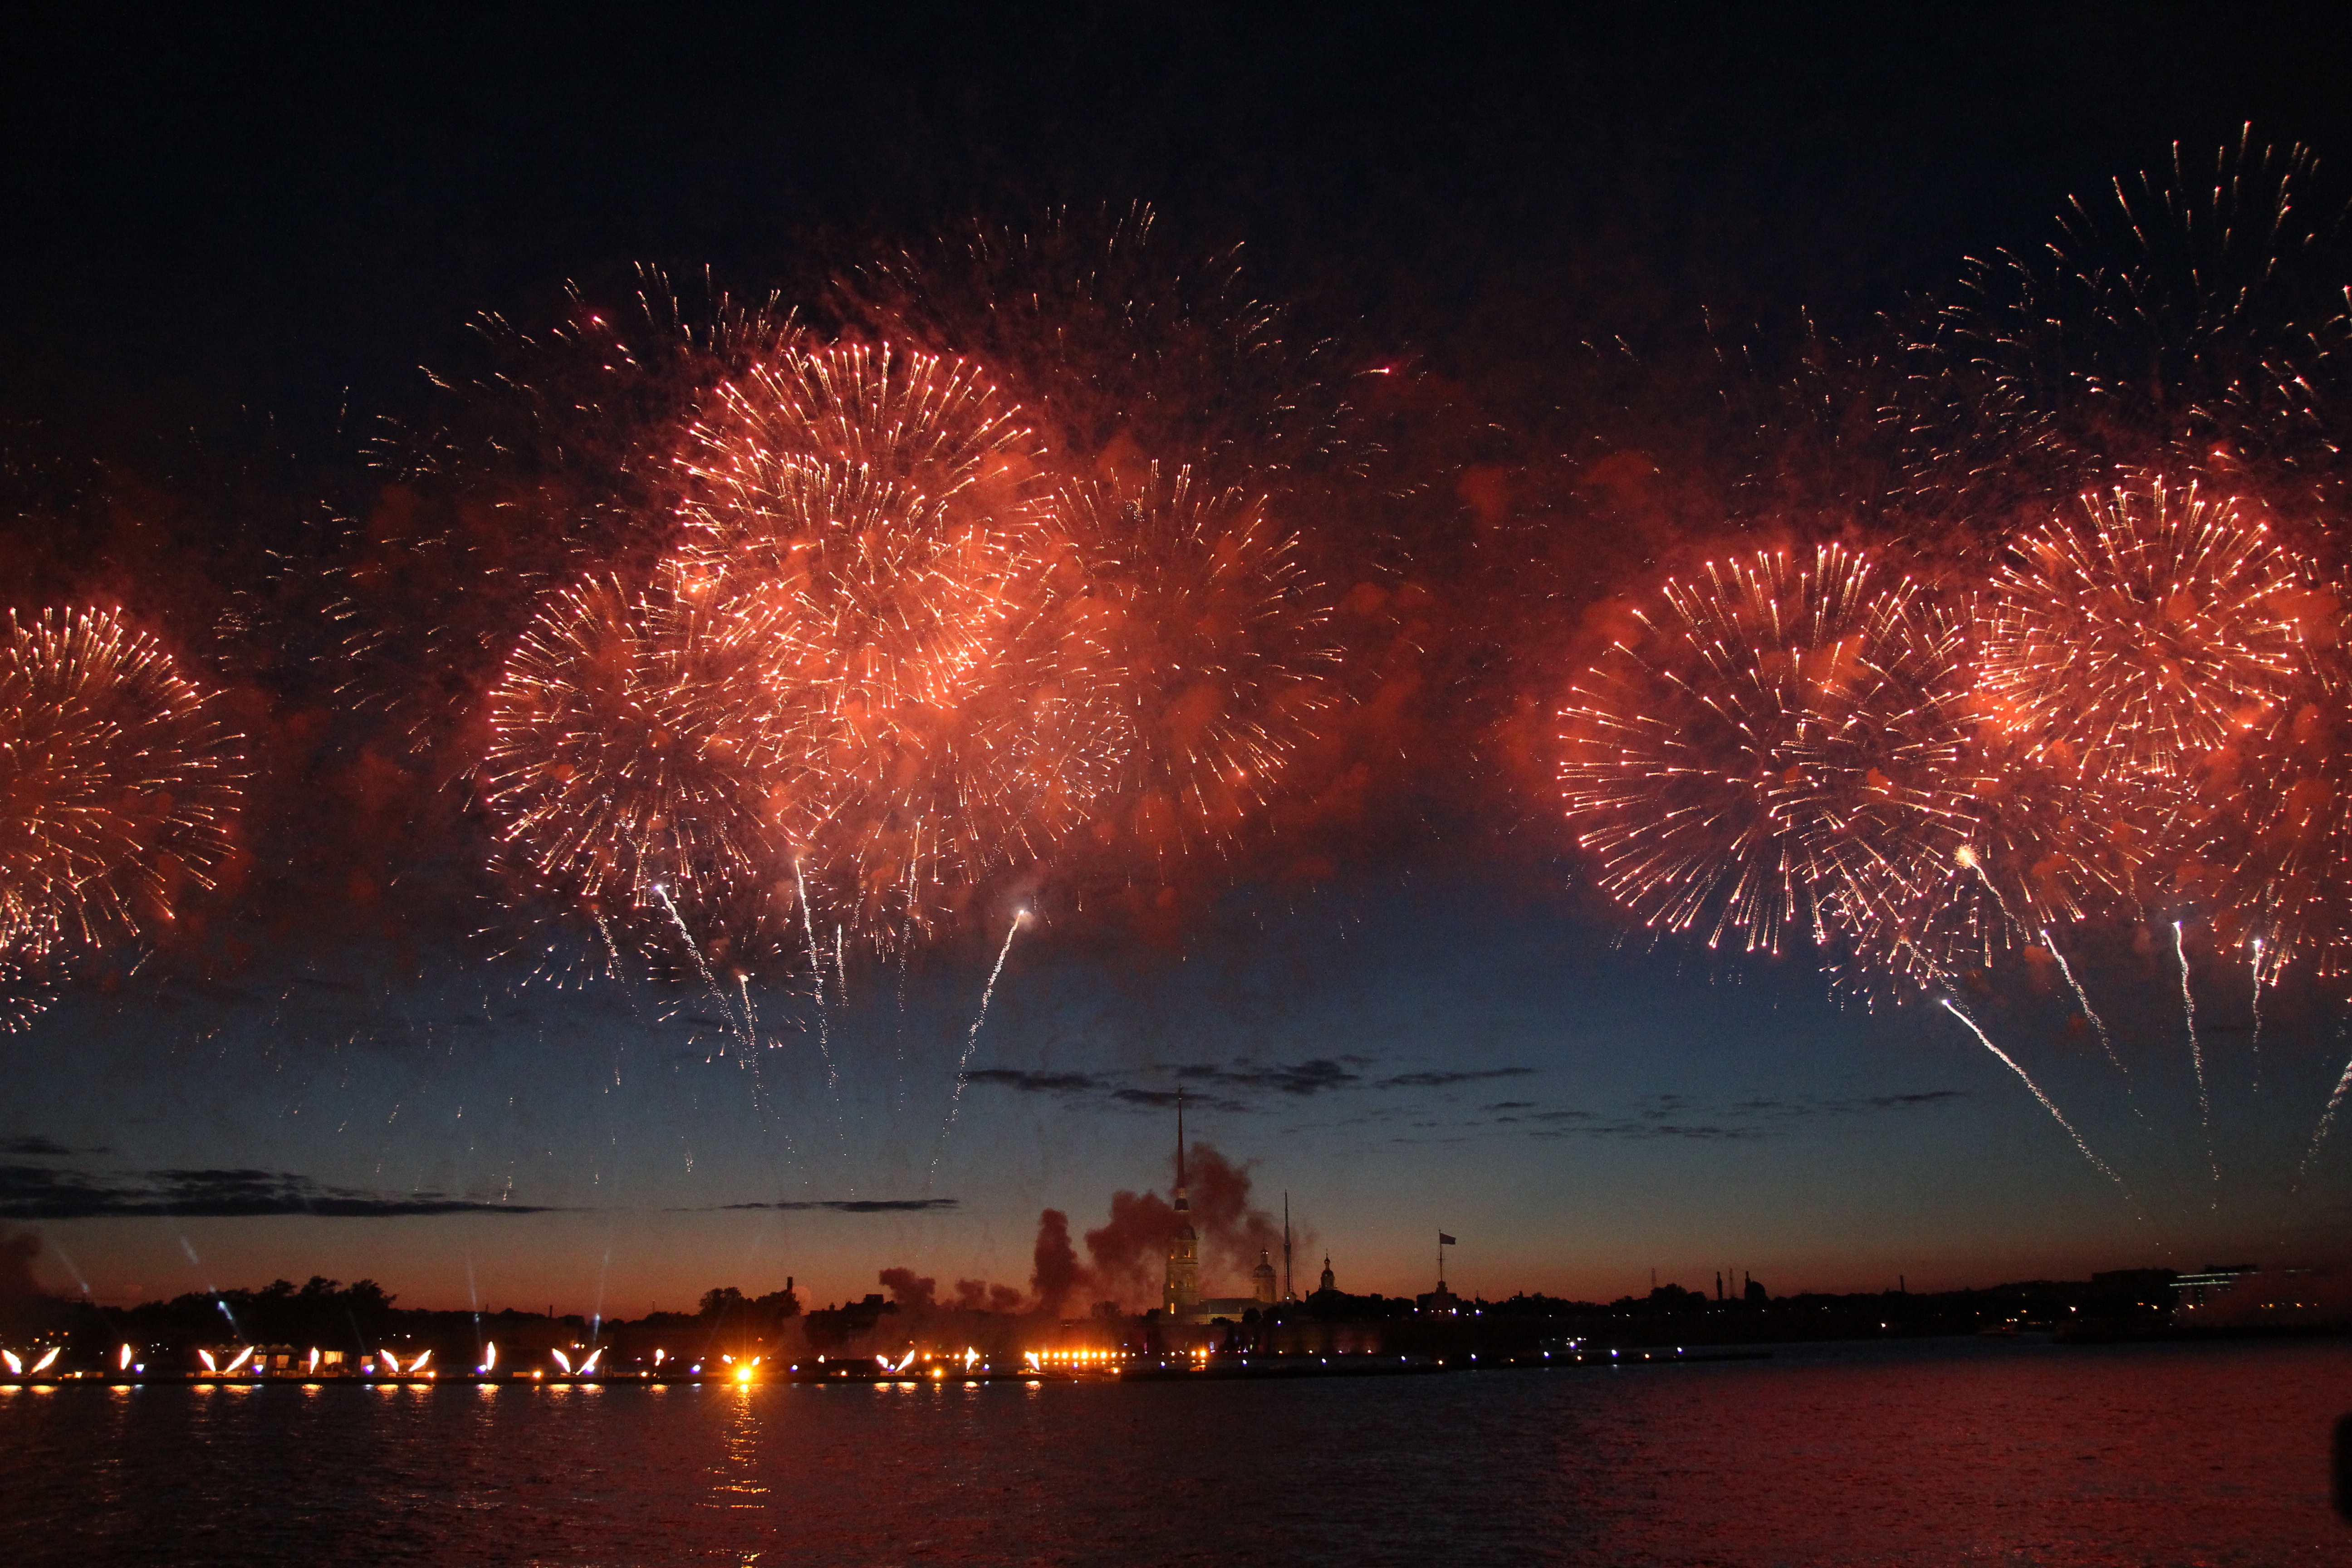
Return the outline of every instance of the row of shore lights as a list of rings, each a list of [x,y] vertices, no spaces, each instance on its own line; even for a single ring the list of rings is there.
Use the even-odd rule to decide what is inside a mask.
[[[1107,1370],[1134,1359],[1131,1352],[1109,1350],[1076,1349],[1025,1352],[1024,1360],[1030,1370]],[[427,1347],[404,1366],[396,1353],[380,1349],[373,1359],[390,1376],[434,1378],[437,1372],[428,1366],[433,1352]],[[28,1367],[16,1352],[0,1349],[0,1358],[12,1376],[36,1375],[49,1369],[63,1349],[54,1345]],[[247,1345],[224,1366],[208,1349],[195,1352],[207,1375],[231,1376],[245,1369],[256,1348]],[[562,1349],[549,1352],[562,1377],[594,1376],[603,1349],[591,1350],[576,1368]],[[726,1377],[741,1384],[752,1383],[762,1357],[754,1356],[738,1363],[732,1355],[721,1354]],[[117,1365],[120,1372],[144,1373],[144,1363],[134,1363],[134,1348],[126,1342],[118,1349]],[[886,1372],[904,1373],[919,1353],[910,1349],[898,1363],[877,1354],[875,1361]],[[494,1342],[488,1342],[483,1362],[474,1370],[477,1375],[489,1375],[496,1371],[499,1353]],[[923,1356],[925,1362],[960,1360],[967,1374],[980,1359],[980,1352],[968,1346],[960,1358]],[[309,1352],[304,1371],[314,1375],[321,1365],[322,1352],[314,1346]],[[653,1364],[657,1371],[667,1360],[667,1350],[656,1349]],[[1204,1347],[1192,1352],[1194,1361],[1204,1362],[1210,1352]],[[268,1368],[255,1362],[249,1375],[263,1376]],[[945,1366],[928,1367],[934,1375],[944,1375]],[[698,1363],[688,1369],[693,1375],[702,1373]],[[546,1374],[534,1369],[529,1375],[537,1380]]]
[[[205,1374],[225,1377],[249,1371],[249,1375],[263,1376],[268,1369],[263,1363],[253,1361],[257,1347],[247,1345],[224,1365],[211,1350],[200,1348],[194,1352]],[[428,1365],[434,1352],[427,1347],[404,1364],[396,1352],[379,1349],[371,1360],[384,1373],[394,1376],[433,1378],[437,1373]],[[27,1365],[27,1355],[0,1347],[0,1361],[11,1377],[37,1375],[48,1370],[58,1360],[64,1347],[52,1346]],[[602,1346],[587,1354],[576,1367],[561,1349],[549,1352],[561,1373],[567,1376],[593,1376],[603,1352]],[[118,1373],[145,1373],[146,1363],[136,1361],[134,1347],[125,1342],[119,1347],[115,1360]],[[481,1376],[494,1373],[499,1360],[496,1342],[486,1342],[484,1361],[473,1371]],[[322,1351],[311,1346],[303,1365],[305,1373],[317,1373],[322,1363]],[[755,1357],[732,1371],[737,1379],[748,1382],[760,1358]],[[666,1350],[654,1352],[656,1369],[667,1359]],[[542,1371],[532,1371],[532,1378],[544,1376]],[[689,1370],[700,1373],[698,1363]],[[372,1363],[363,1359],[362,1368]]]

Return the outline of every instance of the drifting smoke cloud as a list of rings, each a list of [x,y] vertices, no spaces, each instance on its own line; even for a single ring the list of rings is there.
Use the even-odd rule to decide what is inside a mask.
[[[1130,1311],[1160,1305],[1166,1261],[1180,1222],[1171,1196],[1121,1190],[1112,1194],[1107,1224],[1085,1233],[1086,1261],[1072,1240],[1069,1216],[1052,1207],[1040,1212],[1028,1291],[971,1279],[958,1280],[952,1300],[940,1300],[937,1279],[900,1266],[880,1271],[879,1281],[901,1312],[929,1312],[944,1307],[1005,1313],[1025,1310],[1047,1316],[1066,1316],[1073,1307],[1111,1301]],[[1252,1182],[1246,1165],[1235,1163],[1204,1142],[1194,1142],[1185,1154],[1192,1222],[1200,1238],[1204,1295],[1234,1293],[1218,1286],[1239,1288],[1263,1252],[1278,1253],[1283,1237],[1279,1222],[1250,1203]]]
[[[42,1238],[37,1231],[0,1226],[0,1315],[40,1299],[44,1295],[34,1272],[34,1263],[42,1249]]]
[[[1113,1300],[1130,1310],[1158,1304],[1163,1288],[1165,1264],[1180,1222],[1172,1203],[1157,1193],[1114,1192],[1108,1223],[1084,1235],[1090,1265],[1081,1265],[1070,1242],[1067,1216],[1053,1209],[1042,1213],[1034,1256],[1033,1287],[1041,1310],[1059,1311],[1075,1292],[1089,1301]],[[1279,1250],[1281,1227],[1269,1215],[1250,1205],[1252,1182],[1245,1166],[1232,1162],[1208,1143],[1196,1141],[1185,1155],[1192,1222],[1200,1237],[1205,1294],[1218,1294],[1213,1282],[1246,1277],[1262,1249]]]

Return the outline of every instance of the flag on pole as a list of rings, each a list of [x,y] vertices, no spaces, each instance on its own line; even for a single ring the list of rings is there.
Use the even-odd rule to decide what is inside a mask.
[[[1458,1245],[1454,1237],[1441,1231],[1438,1237],[1440,1246],[1448,1246]]]

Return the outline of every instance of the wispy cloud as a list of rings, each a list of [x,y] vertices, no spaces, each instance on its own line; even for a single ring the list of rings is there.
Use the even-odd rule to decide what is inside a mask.
[[[983,1068],[968,1075],[968,1082],[1026,1093],[1098,1098],[1112,1103],[1157,1110],[1174,1105],[1180,1083],[1187,1103],[1227,1112],[1244,1112],[1259,1108],[1252,1101],[1270,1096],[1299,1100],[1357,1089],[1440,1089],[1464,1083],[1531,1076],[1537,1069],[1518,1066],[1479,1069],[1421,1069],[1382,1077],[1368,1076],[1364,1058],[1319,1057],[1292,1063],[1247,1061],[1173,1063],[1152,1070],[1147,1081],[1129,1073]]]
[[[1713,1109],[1687,1095],[1663,1094],[1647,1097],[1629,1111],[1605,1114],[1581,1109],[1538,1110],[1528,1102],[1506,1101],[1486,1108],[1496,1125],[1526,1125],[1528,1136],[1553,1139],[1583,1138],[1633,1140],[1743,1141],[1772,1136],[1807,1120],[1916,1110],[1966,1097],[1963,1090],[1936,1089],[1874,1096],[1746,1100]]]
[[[1270,1090],[1299,1098],[1345,1088],[1361,1081],[1361,1074],[1332,1058],[1316,1058],[1293,1065],[1237,1064],[1230,1068],[1198,1063],[1176,1069],[1185,1083],[1204,1082],[1242,1089]]]
[[[44,1220],[154,1216],[230,1217],[280,1215],[367,1218],[465,1214],[521,1215],[551,1212],[544,1206],[498,1202],[425,1191],[394,1194],[329,1185],[293,1173],[236,1168],[163,1169],[132,1173],[100,1173],[0,1164],[0,1218]]]
[[[720,1204],[713,1212],[709,1208],[675,1208],[669,1213],[729,1213],[739,1208],[776,1208],[792,1213],[820,1211],[826,1213],[930,1213],[938,1208],[962,1208],[962,1199],[782,1199],[774,1204]]]
[[[1008,1068],[982,1068],[971,1071],[966,1076],[967,1083],[1002,1086],[1026,1092],[1051,1093],[1080,1093],[1099,1090],[1104,1087],[1102,1080],[1087,1073],[1032,1071]]]
[[[41,1135],[21,1135],[0,1139],[0,1157],[36,1158],[59,1158],[83,1154],[101,1154],[110,1152],[104,1147],[73,1147]]]
[[[1450,1070],[1435,1069],[1409,1072],[1378,1080],[1375,1087],[1382,1089],[1414,1088],[1439,1088],[1472,1082],[1531,1076],[1536,1068],[1515,1066],[1476,1070]]]
[[[1112,1103],[1150,1110],[1167,1109],[1175,1103],[1178,1092],[1174,1087],[1158,1088],[1138,1085],[1115,1076],[1070,1071],[1061,1072],[984,1068],[967,1074],[968,1084],[1011,1089],[1018,1092],[1074,1098],[1095,1097]],[[1203,1095],[1194,1087],[1185,1096],[1187,1103],[1200,1108],[1232,1113],[1246,1112],[1250,1106],[1228,1096]]]

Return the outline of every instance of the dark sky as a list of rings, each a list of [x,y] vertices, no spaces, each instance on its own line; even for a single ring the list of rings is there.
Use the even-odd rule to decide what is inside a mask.
[[[1551,418],[1551,374],[1580,343],[1621,337],[1660,364],[1694,357],[1705,321],[1785,323],[1802,309],[1840,332],[1949,284],[1963,256],[2037,243],[2067,195],[2236,136],[2241,123],[2352,167],[2352,110],[2326,7],[1920,7],[1862,21],[1756,7],[1486,10],[1156,6],[889,11],[880,7],[330,9],[302,17],[72,5],[14,19],[0,60],[0,416],[53,446],[142,458],[168,433],[278,429],[333,487],[352,485],[368,416],[413,409],[480,310],[543,317],[568,279],[613,279],[641,260],[796,299],[863,255],[987,216],[1149,200],[1189,247],[1245,241],[1255,286],[1356,346],[1413,356],[1531,429]],[[1162,1181],[1162,1130],[1129,1090],[1223,1082],[1204,1134],[1258,1167],[1259,1196],[1288,1187],[1354,1288],[1422,1289],[1426,1232],[1465,1237],[1457,1288],[1599,1294],[1744,1265],[1780,1287],[1952,1283],[2341,1239],[2344,1183],[2288,1201],[2275,1151],[2300,1144],[2340,1065],[2339,1011],[2309,995],[2279,998],[2271,1099],[2231,1092],[2223,1139],[2261,1172],[2222,1216],[2199,1216],[2178,1147],[2134,1145],[2145,1220],[2085,1167],[2019,1086],[1943,1017],[1838,1010],[1811,971],[1627,944],[1580,904],[1443,855],[1368,891],[1247,907],[1218,943],[1136,956],[1050,937],[1010,968],[949,1155],[931,1176],[932,1134],[989,953],[976,947],[931,970],[908,1016],[845,1023],[843,1089],[795,1056],[797,1117],[765,1124],[676,995],[522,991],[457,941],[394,957],[371,945],[264,948],[232,982],[70,994],[26,1036],[5,1038],[11,1213],[45,1226],[44,1278],[124,1296],[317,1272],[383,1278],[413,1302],[558,1298],[618,1311],[793,1271],[826,1297],[862,1293],[887,1263],[1019,1281],[1041,1204],[1097,1224],[1111,1187]],[[2161,964],[2124,952],[2098,977],[2155,1068],[2136,1107],[2062,1047],[2038,1058],[2095,1140],[2148,1139],[2147,1118],[2189,1114]],[[2025,1005],[1991,1021],[2040,1046],[2059,1041],[2058,1015]],[[2248,998],[2214,978],[2210,1021],[2242,1031]],[[877,1197],[931,1209],[742,1209]],[[444,1199],[559,1213],[419,1213]],[[337,1217],[236,1217],[237,1203],[335,1213]]]
[[[12,397],[152,398],[173,415],[253,405],[301,422],[341,394],[390,396],[479,309],[527,310],[560,282],[641,260],[716,268],[741,292],[803,280],[860,239],[919,237],[968,213],[1148,198],[1191,233],[1251,242],[1265,287],[1469,364],[1580,337],[1683,325],[1701,308],[1733,321],[1809,306],[1841,323],[1943,283],[1961,253],[2031,242],[2064,195],[2162,160],[2171,141],[2210,148],[2252,120],[2262,137],[2334,151],[2352,120],[2331,69],[2326,7],[2120,7],[1923,8],[1864,22],[1732,6],[1681,12],[1355,8],[1268,18],[1244,8],[1136,5],[966,10],[783,6],[728,11],[497,7],[433,22],[395,8],[226,19],[199,9],[43,8],[10,36],[0,344],[14,364]]]

